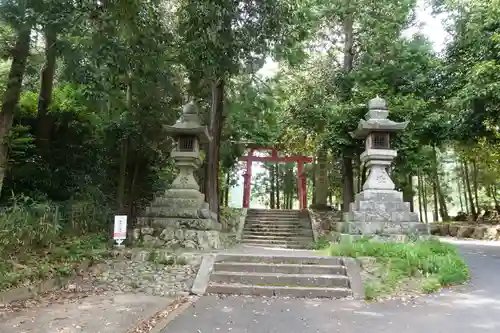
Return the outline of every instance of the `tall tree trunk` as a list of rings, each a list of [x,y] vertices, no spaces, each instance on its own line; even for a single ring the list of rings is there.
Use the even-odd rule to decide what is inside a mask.
[[[478,218],[477,211],[475,205],[470,182],[469,175],[469,170],[468,166],[467,161],[464,160],[463,163],[464,177],[466,185],[468,200],[469,198],[470,211],[474,220],[474,221]]]
[[[321,146],[317,152],[317,170],[315,184],[315,207],[317,208],[326,209],[327,205],[328,189],[328,158],[327,151],[325,147]]]
[[[224,194],[224,200],[225,202],[224,204],[227,208],[229,205],[229,195],[230,189],[231,173],[229,170],[226,175],[226,186]]]
[[[219,208],[219,166],[220,142],[223,122],[224,100],[224,94],[225,82],[223,78],[220,78],[212,84],[212,106],[210,120],[210,131],[212,138],[211,143],[210,141],[207,157],[207,188],[205,189],[206,199],[209,204],[211,211],[217,215],[218,220],[220,220]]]
[[[500,204],[497,197],[497,190],[495,185],[492,185],[492,187],[491,191],[492,197],[494,201],[496,211],[499,213],[500,213]]]
[[[137,190],[136,192],[137,186],[137,181],[140,169],[140,161],[136,158],[135,157],[134,166],[134,170],[132,174],[132,177],[130,181],[130,184],[128,200],[128,212],[129,210],[128,216],[132,218],[133,217],[135,217],[136,208]]]
[[[26,68],[27,60],[30,48],[31,23],[25,23],[21,28],[17,36],[16,42],[12,51],[12,62],[9,73],[5,91],[3,97],[0,115],[0,195],[3,187],[3,183],[8,165],[8,136],[13,123],[15,109],[20,97],[22,86],[22,82]]]
[[[435,222],[439,221],[439,214],[438,197],[438,193],[437,195],[438,190],[437,188],[435,179],[434,178],[432,183],[433,201],[433,221]]]
[[[275,177],[276,179],[275,170],[275,165],[273,164],[271,164],[268,169],[268,171],[270,175],[270,207],[271,209],[275,209],[276,208],[276,204],[275,195],[276,190],[275,188],[276,182]]]
[[[413,212],[415,211],[414,202],[414,196],[413,181],[413,177],[410,173],[410,175],[408,175],[408,183],[409,193],[408,197],[410,206],[410,211]]]
[[[50,135],[54,122],[54,118],[49,113],[49,109],[52,99],[53,90],[56,65],[57,51],[55,45],[57,41],[57,33],[53,27],[47,26],[45,29],[45,62],[41,72],[41,79],[38,103],[37,128],[35,144],[41,151],[46,153],[50,146]]]
[[[422,175],[423,199],[424,215],[425,219],[425,223],[429,223],[428,218],[428,203],[427,199],[428,197],[427,188],[424,175]]]
[[[342,157],[342,171],[343,193],[343,206],[342,210],[347,213],[349,210],[350,203],[354,201],[354,195],[353,176],[352,159],[348,157]]]
[[[468,216],[470,213],[470,209],[469,205],[468,194],[465,175],[465,172],[462,161],[461,163],[460,161],[460,173],[462,184],[464,199],[465,212]]]
[[[433,187],[432,185],[433,193],[433,201],[434,207],[433,218],[436,223],[439,219],[439,218],[438,191],[439,191],[438,166],[437,153],[435,145],[432,145],[433,155],[433,178]]]
[[[434,173],[434,180],[438,198],[439,210],[439,214],[440,214],[443,221],[449,221],[449,217],[446,202],[441,184],[439,177],[439,171],[438,173],[439,164],[436,147],[433,144],[433,156],[435,164]]]
[[[118,209],[120,213],[125,213],[124,209],[126,184],[129,147],[129,138],[128,133],[120,140],[120,151],[119,166],[117,194],[117,201]],[[131,86],[132,75],[130,72],[127,79],[126,104],[127,110],[129,114],[132,112],[132,84]]]
[[[461,183],[461,179],[457,179],[457,187],[458,195],[459,199],[460,209],[461,212],[465,212],[463,203],[462,192]]]
[[[422,177],[420,172],[418,172],[417,177],[418,198],[418,204],[419,208],[420,218],[422,222],[424,221],[423,202],[423,190]]]
[[[354,23],[354,14],[351,8],[346,8],[347,12],[343,20],[343,33],[344,37],[343,58],[343,74],[345,78],[352,71],[354,55],[353,53],[354,37],[353,27]],[[344,150],[342,158],[342,171],[343,193],[343,211],[348,213],[350,203],[354,201],[353,167],[352,158]],[[341,90],[341,101],[346,102],[351,99],[352,89],[352,84],[347,82],[347,80],[343,80]]]
[[[275,178],[276,182],[275,186],[276,190],[276,208],[279,209],[280,209],[281,205],[280,200],[281,182],[281,178],[282,176],[280,169],[280,167],[278,163],[277,162],[275,166],[276,168],[276,176]]]
[[[477,209],[477,214],[480,214],[481,209],[478,198],[478,191],[479,187],[478,182],[478,175],[479,169],[478,171],[477,164],[475,158],[473,158],[472,161],[472,166],[473,168],[472,173],[473,187],[474,193],[475,205]]]
[[[128,139],[123,138],[120,143],[120,147],[119,170],[118,176],[117,199],[117,203],[119,213],[124,213],[125,193],[127,171],[128,151]]]
[[[317,184],[316,180],[318,173],[318,165],[317,156],[314,156],[313,160],[312,177],[312,190],[313,188],[312,195],[312,205],[314,206],[316,203],[316,188]]]

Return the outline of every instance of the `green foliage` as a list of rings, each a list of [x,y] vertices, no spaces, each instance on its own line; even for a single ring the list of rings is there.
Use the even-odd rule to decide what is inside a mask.
[[[314,250],[323,250],[329,247],[330,246],[330,242],[327,237],[320,237],[318,240],[313,243],[312,248]]]
[[[366,287],[368,298],[374,298],[380,295],[388,293],[395,288],[407,278],[425,278],[422,287],[424,292],[430,292],[436,289],[438,282],[440,287],[465,283],[470,277],[469,269],[454,245],[433,240],[408,243],[374,242],[367,239],[354,242],[344,242],[332,245],[329,250],[330,256],[373,257],[383,264],[387,272],[383,278],[380,285],[371,284]]]

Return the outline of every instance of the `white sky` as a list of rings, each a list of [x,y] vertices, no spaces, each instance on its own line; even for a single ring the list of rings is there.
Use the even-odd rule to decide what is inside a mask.
[[[426,5],[426,0],[417,0],[417,21],[421,24],[420,27],[409,29],[402,34],[406,36],[410,36],[419,30],[433,43],[434,50],[437,52],[441,52],[445,45],[447,34],[441,21],[443,16],[433,17],[431,13],[431,9],[427,3]],[[259,70],[259,74],[264,77],[274,76],[279,68],[279,64],[275,62],[270,58],[268,58],[263,67]]]

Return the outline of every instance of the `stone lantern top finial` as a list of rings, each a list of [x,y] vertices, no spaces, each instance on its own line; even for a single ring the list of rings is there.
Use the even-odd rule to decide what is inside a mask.
[[[196,114],[198,113],[198,109],[196,105],[193,101],[191,101],[183,106],[183,114]]]
[[[196,126],[200,126],[200,120],[198,114],[198,108],[196,104],[192,101],[183,106],[183,112],[181,117],[180,122],[188,123],[192,123]]]
[[[206,142],[211,140],[206,126],[202,125],[200,118],[198,114],[198,108],[195,102],[191,101],[183,106],[182,114],[178,121],[173,125],[165,126],[166,134],[170,136],[176,137],[182,135],[192,135],[197,136],[202,143]]]
[[[387,119],[388,115],[388,109],[386,101],[377,95],[375,98],[371,99],[368,103],[368,109],[369,109],[365,117],[366,120],[375,119],[380,119],[378,120]]]
[[[375,98],[371,99],[368,103],[368,108],[371,110],[375,110],[373,109],[380,110],[387,110],[387,104],[385,100],[381,98],[377,95]]]

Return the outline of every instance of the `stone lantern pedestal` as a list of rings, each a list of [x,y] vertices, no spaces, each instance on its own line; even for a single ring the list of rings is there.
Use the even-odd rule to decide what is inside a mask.
[[[199,168],[201,162],[200,157],[200,144],[211,140],[206,127],[201,125],[196,105],[192,102],[184,106],[182,118],[175,124],[166,128],[167,134],[173,137],[176,143],[171,155],[178,169],[178,173],[170,188],[162,196],[155,198],[146,212],[146,216],[139,219],[140,228],[134,230],[133,239],[147,246],[175,248],[206,249],[215,249],[220,247],[220,234],[221,225],[217,220],[217,215],[211,212],[203,194],[199,190],[199,186],[194,176],[194,172]]]
[[[410,211],[410,204],[403,201],[403,193],[395,190],[395,186],[387,171],[397,154],[396,150],[391,149],[390,140],[390,134],[405,129],[409,122],[398,123],[387,119],[389,113],[385,101],[377,97],[369,102],[368,106],[369,110],[364,119],[360,120],[357,130],[351,134],[354,138],[365,139],[365,150],[361,156],[361,161],[368,170],[369,174],[363,186],[363,190],[355,196],[355,202],[351,203],[349,211],[344,217],[344,231],[350,234],[359,235],[395,235],[418,233],[428,234],[428,225],[420,223],[418,214]]]

